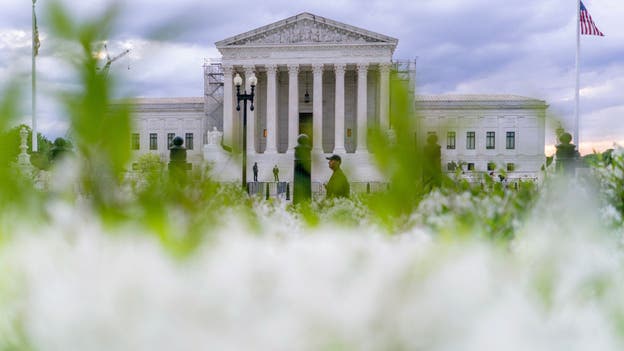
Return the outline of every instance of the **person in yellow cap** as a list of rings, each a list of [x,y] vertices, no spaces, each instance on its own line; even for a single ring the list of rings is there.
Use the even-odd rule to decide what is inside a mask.
[[[326,193],[326,198],[336,198],[341,197],[348,198],[350,194],[350,186],[348,181],[344,173],[341,168],[341,157],[335,154],[325,159],[329,160],[328,164],[329,168],[333,171],[333,173],[329,180],[325,185]]]

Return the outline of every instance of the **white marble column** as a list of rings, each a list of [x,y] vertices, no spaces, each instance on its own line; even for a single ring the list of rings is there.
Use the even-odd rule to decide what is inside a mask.
[[[248,100],[247,105],[247,152],[248,154],[256,152],[256,139],[255,116],[254,111],[251,110],[251,104]],[[249,78],[253,76],[255,68],[254,66],[244,66],[245,91],[247,94],[251,94],[251,87],[249,82]],[[256,99],[254,96],[254,104]]]
[[[357,65],[357,72],[358,76],[357,81],[357,143],[356,152],[367,152],[367,135],[368,131],[367,110],[367,81],[368,63],[361,63]]]
[[[224,89],[223,112],[223,143],[228,146],[233,147],[234,139],[233,116],[234,118],[233,110],[234,106],[233,91],[233,79],[232,75],[233,67],[230,65],[223,65],[224,81]]]
[[[387,130],[390,128],[389,113],[389,75],[391,64],[387,63],[381,63],[380,66],[380,84],[379,82],[380,89],[379,98],[380,96],[379,109],[379,121],[381,130]]]
[[[322,133],[323,109],[323,64],[314,64],[313,67],[313,135],[313,152],[318,154],[322,153],[323,146],[322,145],[323,138]]]
[[[269,64],[264,67],[266,67],[267,75],[267,102],[266,106],[267,126],[267,141],[265,153],[277,153],[276,143],[277,145],[277,132],[278,128],[277,121],[277,88],[276,81],[277,65],[273,64]]]
[[[288,113],[288,145],[287,152],[291,153],[294,152],[294,148],[297,144],[297,140],[299,128],[299,105],[298,82],[299,64],[288,64],[289,84],[289,90]]]
[[[346,64],[334,64],[335,82],[335,142],[334,153],[343,154],[346,152],[344,144],[345,111],[344,110],[344,89],[345,87],[344,80]]]

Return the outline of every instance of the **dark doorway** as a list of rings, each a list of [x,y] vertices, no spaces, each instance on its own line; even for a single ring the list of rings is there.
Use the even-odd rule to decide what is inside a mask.
[[[299,116],[299,134],[307,134],[310,139],[311,145],[313,145],[313,120],[312,113],[300,113]]]

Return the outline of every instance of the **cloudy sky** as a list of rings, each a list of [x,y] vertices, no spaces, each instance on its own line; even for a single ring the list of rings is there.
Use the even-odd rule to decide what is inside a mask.
[[[514,94],[543,99],[550,105],[549,115],[571,130],[574,107],[576,33],[576,0],[374,0],[293,1],[287,0],[242,1],[182,0],[127,0],[122,3],[122,11],[108,44],[111,57],[129,48],[131,52],[113,63],[111,73],[123,80],[124,93],[147,97],[201,96],[203,92],[202,64],[205,58],[219,58],[214,42],[304,12],[308,12],[400,39],[395,59],[417,58],[418,92],[423,94],[484,93]],[[581,152],[611,147],[615,141],[624,146],[624,0],[584,0],[585,5],[605,37],[581,36]],[[67,57],[69,51],[50,36],[45,12],[50,0],[37,0],[37,10],[42,44],[37,63],[40,131],[50,137],[62,136],[67,126],[48,93],[72,88],[73,80],[61,58]],[[31,0],[0,0],[0,83],[17,74],[30,74]],[[111,0],[63,0],[77,18],[86,19],[97,17]],[[30,121],[29,95],[24,104],[24,120]],[[554,143],[552,136],[546,143]]]

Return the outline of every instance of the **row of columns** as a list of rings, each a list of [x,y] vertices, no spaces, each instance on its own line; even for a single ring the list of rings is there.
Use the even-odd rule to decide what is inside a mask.
[[[267,129],[267,141],[265,153],[277,153],[277,80],[278,64],[266,64],[265,66],[267,77],[266,107]],[[335,144],[333,153],[345,153],[345,138],[344,134],[345,120],[345,78],[346,64],[333,64],[335,79],[335,104],[334,108],[335,126]],[[367,152],[367,76],[369,63],[357,64],[357,147],[356,152]],[[288,153],[292,151],[297,142],[299,122],[299,97],[298,84],[299,64],[287,64],[289,81],[288,86]],[[313,134],[313,152],[322,154],[323,86],[323,78],[324,64],[312,64],[313,78]],[[233,143],[234,129],[234,88],[233,81],[234,67],[230,65],[223,65],[224,81],[224,109],[223,122],[224,142],[229,145]],[[389,129],[389,81],[390,63],[379,64],[380,70],[380,99],[379,103],[380,111],[380,128]],[[247,110],[247,127],[248,153],[255,153],[255,119],[253,111]],[[251,89],[247,78],[254,74],[255,66],[244,66],[245,88],[248,93]]]

